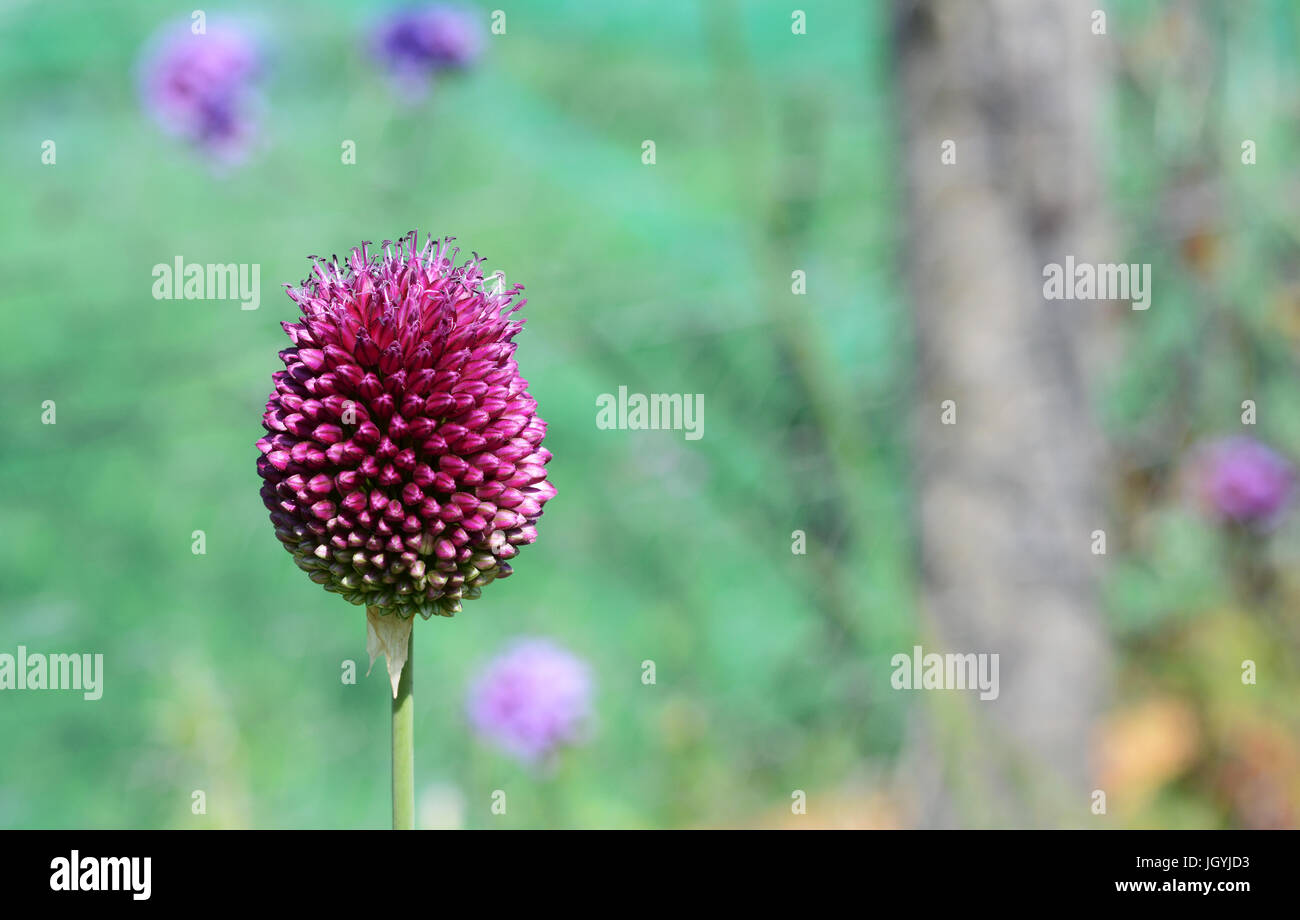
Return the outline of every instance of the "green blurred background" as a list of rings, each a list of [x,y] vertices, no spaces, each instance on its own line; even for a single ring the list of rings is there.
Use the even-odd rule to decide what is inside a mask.
[[[915,697],[889,691],[890,655],[913,644],[917,588],[905,413],[914,362],[903,274],[900,164],[886,4],[801,0],[810,34],[791,36],[790,5],[771,2],[515,2],[476,68],[443,80],[423,105],[403,106],[363,50],[364,29],[382,5],[328,2],[204,8],[210,21],[249,13],[271,42],[264,153],[220,177],[141,112],[132,71],[143,43],[163,21],[189,14],[144,1],[10,2],[0,4],[4,414],[0,650],[103,652],[106,692],[93,704],[72,693],[0,694],[0,827],[384,827],[388,821],[388,696],[382,668],[350,687],[339,680],[344,659],[366,666],[364,614],[309,582],[273,538],[254,469],[261,414],[293,306],[278,286],[306,276],[308,259],[418,230],[450,235],[527,289],[518,359],[548,423],[555,498],[515,571],[455,618],[415,625],[417,785],[426,824],[478,827],[907,826],[896,777]],[[1150,311],[1099,409],[1121,457],[1113,476],[1128,538],[1116,540],[1104,598],[1121,664],[1102,741],[1118,780],[1148,789],[1116,823],[1139,826],[1294,826],[1300,801],[1297,725],[1300,532],[1290,518],[1267,544],[1276,583],[1266,596],[1240,587],[1227,538],[1200,520],[1170,487],[1186,446],[1233,426],[1243,380],[1265,395],[1295,393],[1300,321],[1295,162],[1300,8],[1280,0],[1240,5],[1113,3],[1111,31],[1124,51],[1101,142],[1131,261],[1154,263],[1163,309]],[[548,773],[528,770],[471,737],[463,719],[466,680],[517,635],[548,635],[590,661],[597,682],[595,732]],[[596,429],[597,394],[638,392],[705,393],[704,437]],[[153,265],[186,261],[261,264],[262,303],[153,300]],[[1213,175],[1229,189],[1231,223],[1172,236],[1156,216],[1174,175]],[[1206,27],[1221,67],[1204,94],[1164,62],[1182,17]],[[1276,658],[1249,705],[1211,675],[1263,643]],[[1300,414],[1262,416],[1258,435],[1292,457],[1300,453]],[[1240,136],[1268,151],[1252,170],[1237,165]],[[791,815],[791,790],[808,792],[809,816]],[[508,814],[490,814],[494,789],[508,791]],[[791,293],[791,270],[807,272],[807,295]],[[57,402],[57,425],[41,425],[42,401]],[[43,140],[57,141],[57,165],[41,164]],[[206,791],[207,814],[191,814],[191,791]],[[794,530],[808,534],[808,555],[790,552]],[[343,141],[356,141],[356,165],[340,162]],[[643,140],[656,141],[656,164],[641,163]],[[644,660],[656,662],[657,684],[641,683]],[[191,532],[202,529],[207,554],[193,555]]]

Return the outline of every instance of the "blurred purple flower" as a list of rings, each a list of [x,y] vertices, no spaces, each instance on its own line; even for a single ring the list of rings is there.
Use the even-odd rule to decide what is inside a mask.
[[[163,26],[148,43],[141,57],[139,84],[143,106],[166,133],[183,138],[220,163],[232,164],[243,160],[250,151],[257,130],[255,84],[262,69],[262,57],[256,41],[247,31],[229,24],[209,26],[204,34],[195,34],[187,21]]]
[[[1291,498],[1295,482],[1295,472],[1291,464],[1281,455],[1264,444],[1245,436],[1235,436],[1212,442],[1200,449],[1196,464],[1196,486],[1203,505],[1210,514],[1222,521],[1268,529],[1275,524]]]
[[[404,92],[416,98],[426,92],[434,76],[441,71],[467,68],[479,56],[482,45],[481,28],[475,14],[454,6],[435,4],[398,10],[388,15],[377,24],[371,36],[371,51],[388,69]]]
[[[590,719],[591,678],[586,664],[567,650],[546,639],[525,639],[518,641],[488,664],[471,686],[467,707],[470,724],[483,737],[526,763],[535,764],[545,762],[561,747],[583,741]]]

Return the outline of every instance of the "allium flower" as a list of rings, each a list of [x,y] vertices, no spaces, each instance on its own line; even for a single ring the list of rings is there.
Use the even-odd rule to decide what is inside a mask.
[[[262,423],[269,433],[258,442],[262,494],[277,536],[312,580],[354,603],[409,621],[413,613],[451,615],[492,580],[511,575],[510,558],[537,538],[535,524],[555,490],[544,468],[552,454],[540,445],[547,428],[512,356],[523,321],[509,318],[525,301],[514,302],[523,287],[485,286],[478,255],[457,267],[450,239],[421,245],[413,232],[371,258],[364,243],[342,264],[314,259],[314,274],[288,293],[303,311],[301,321],[281,324],[294,344],[279,354],[287,369],[276,373]]]
[[[1295,482],[1295,470],[1284,457],[1265,445],[1248,437],[1236,436],[1214,442],[1202,448],[1196,462],[1196,486],[1203,504],[1208,512],[1222,521],[1267,528],[1275,524],[1291,497]]]
[[[371,51],[387,68],[402,88],[411,95],[418,96],[426,90],[433,76],[441,71],[467,68],[478,56],[482,43],[480,24],[474,14],[457,7],[436,4],[396,11],[379,22],[371,37]]]
[[[188,22],[166,26],[148,43],[140,65],[140,91],[144,106],[165,132],[182,137],[216,160],[226,163],[234,163],[246,157],[256,133],[256,82],[263,67],[259,47],[249,32],[232,25],[214,25],[201,35],[193,33]]]
[[[517,642],[488,664],[471,686],[467,706],[470,723],[477,732],[501,748],[528,763],[542,763],[561,747],[581,741],[589,725],[590,713],[591,679],[586,665],[572,653],[546,639],[526,639]]]

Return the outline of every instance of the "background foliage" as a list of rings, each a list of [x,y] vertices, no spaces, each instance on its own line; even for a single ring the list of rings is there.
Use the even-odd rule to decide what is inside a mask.
[[[417,777],[428,821],[477,827],[791,825],[790,791],[807,790],[812,825],[906,825],[895,773],[914,696],[889,691],[889,656],[910,646],[917,625],[908,446],[911,334],[901,271],[901,186],[885,4],[805,0],[810,34],[792,36],[789,6],[770,2],[517,2],[474,71],[443,81],[425,105],[403,106],[363,52],[364,29],[380,7],[335,1],[205,10],[253,15],[271,41],[266,152],[231,175],[217,176],[140,112],[132,73],[141,44],[173,12],[143,1],[61,2],[0,5],[0,166],[4,171],[3,403],[0,650],[103,652],[106,694],[94,704],[60,693],[0,695],[0,827],[373,827],[387,824],[388,703],[383,673],[343,686],[340,662],[365,659],[362,615],[307,581],[276,543],[257,492],[253,445],[291,304],[277,286],[306,276],[308,259],[415,229],[450,235],[527,288],[519,362],[550,425],[551,475],[559,490],[512,579],[493,585],[458,618],[416,624]],[[1111,12],[1111,37],[1122,52],[1106,135],[1113,205],[1133,262],[1153,262],[1157,293],[1097,404],[1117,448],[1108,611],[1124,662],[1099,744],[1109,775],[1143,790],[1114,819],[1130,825],[1291,825],[1300,802],[1297,724],[1300,529],[1289,519],[1271,539],[1245,550],[1195,516],[1176,487],[1181,458],[1198,439],[1236,428],[1241,398],[1260,402],[1260,437],[1300,455],[1295,349],[1300,340],[1294,188],[1300,11],[1286,2],[1218,5],[1128,3]],[[550,773],[533,774],[469,737],[463,688],[478,664],[517,634],[550,635],[590,660],[598,681],[596,733]],[[154,301],[151,268],[180,254],[188,261],[260,263],[262,308],[245,313],[234,301]],[[705,394],[705,436],[596,430],[595,397],[618,390]],[[1194,183],[1222,207],[1176,209]],[[1261,686],[1240,686],[1241,658],[1261,659]],[[1240,138],[1259,143],[1259,165],[1239,165]],[[508,815],[488,813],[493,789],[508,790]],[[43,139],[57,140],[57,166],[40,164]],[[44,399],[57,401],[58,425],[39,424]],[[793,269],[807,271],[808,295],[790,293]],[[208,814],[190,814],[193,789],[207,791]],[[808,555],[790,553],[792,531],[807,531]],[[344,139],[356,141],[357,165],[339,162]],[[642,140],[657,142],[657,164],[641,164]],[[207,555],[191,554],[193,530],[206,531]],[[656,662],[657,685],[641,684],[643,660]]]

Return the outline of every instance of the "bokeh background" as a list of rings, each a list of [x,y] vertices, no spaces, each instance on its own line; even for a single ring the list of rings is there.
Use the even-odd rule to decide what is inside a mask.
[[[713,0],[603,4],[556,0],[470,5],[483,29],[482,56],[414,102],[396,91],[365,45],[369,28],[391,5],[335,2],[203,6],[209,23],[253,23],[266,49],[257,148],[243,164],[216,167],[184,139],[167,136],[142,108],[136,70],[149,36],[190,9],[128,0],[0,2],[0,259],[3,265],[0,649],[104,654],[105,695],[0,692],[0,827],[384,827],[388,821],[388,695],[382,668],[348,686],[341,663],[366,665],[364,614],[309,582],[273,538],[254,470],[261,415],[292,305],[280,286],[306,277],[308,259],[415,230],[450,235],[527,289],[518,359],[547,422],[558,493],[510,579],[492,585],[458,617],[415,624],[417,792],[426,827],[907,827],[926,823],[914,767],[937,695],[892,691],[890,658],[926,636],[914,446],[918,362],[908,276],[907,165],[893,3],[801,0],[808,34],[792,34],[791,4]],[[1283,509],[1269,530],[1222,525],[1185,488],[1199,444],[1243,433],[1289,458],[1299,457],[1300,235],[1294,167],[1300,143],[1300,7],[1285,1],[1110,3],[1095,141],[1103,197],[1123,260],[1153,264],[1153,309],[1115,312],[1115,358],[1090,382],[1089,405],[1107,449],[1097,516],[1110,538],[1091,605],[1106,646],[1102,702],[1084,724],[1094,780],[1074,790],[1073,817],[964,806],[960,782],[945,784],[958,824],[1277,828],[1300,824],[1300,521]],[[466,690],[477,670],[518,636],[546,636],[587,661],[594,677],[592,730],[543,769],[517,762],[468,730]],[[596,428],[597,395],[628,391],[705,394],[704,436]],[[152,298],[154,264],[259,263],[262,305]],[[1255,427],[1241,425],[1243,398],[1260,406]],[[1092,789],[1108,791],[1107,815],[1090,811]],[[1242,660],[1258,662],[1258,684],[1241,683]],[[488,33],[495,8],[506,11],[506,35]],[[1258,144],[1258,162],[1242,165],[1242,139]],[[493,790],[507,792],[506,815],[490,812]],[[43,401],[56,401],[57,424],[41,424]],[[191,813],[192,791],[206,792],[207,814]],[[806,272],[807,293],[793,293],[791,271]],[[206,554],[191,552],[193,530],[206,532]],[[56,163],[42,163],[43,141],[56,141]]]

